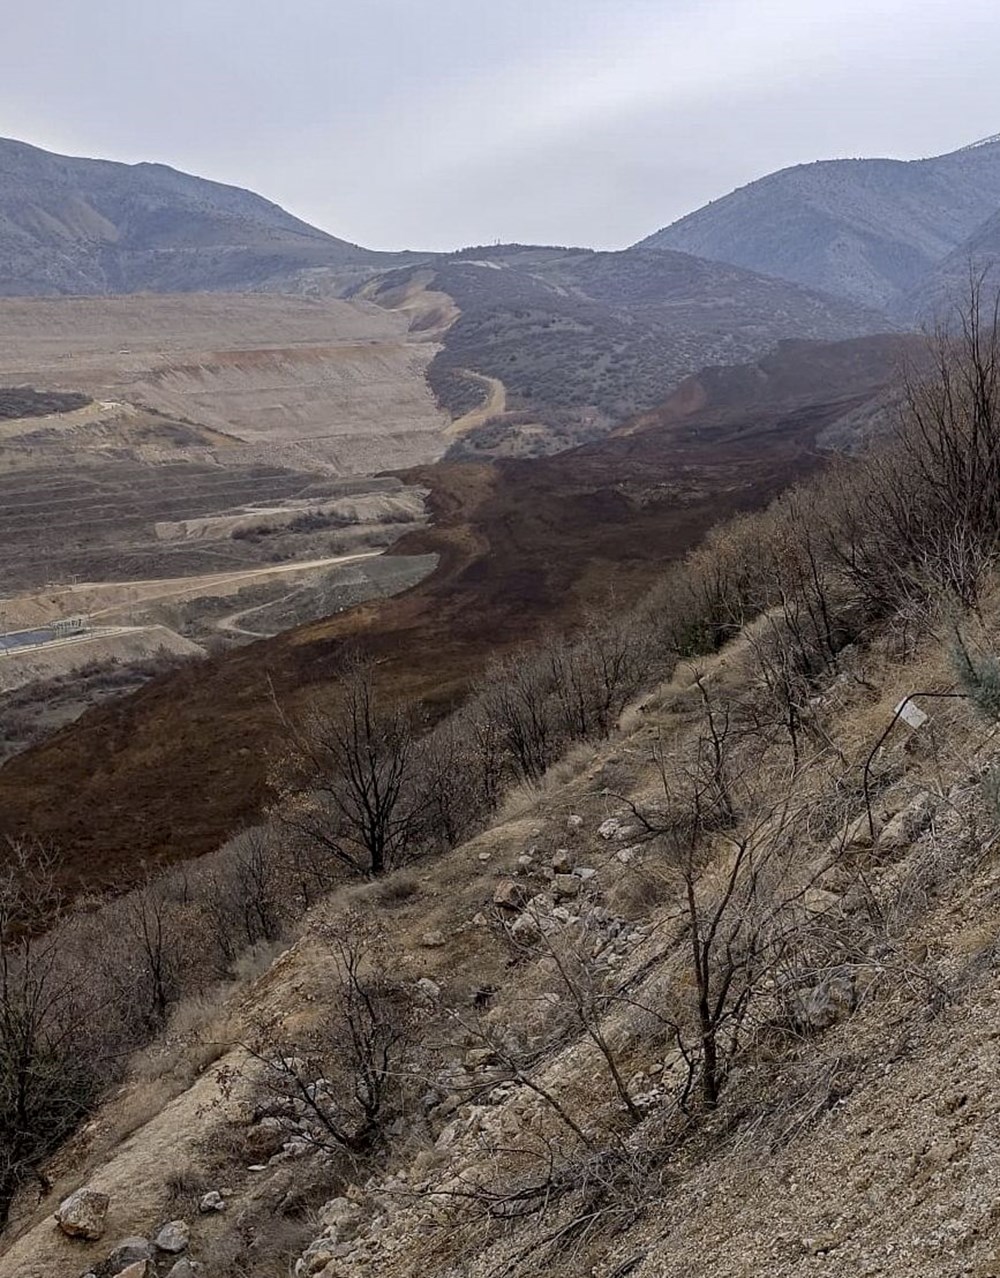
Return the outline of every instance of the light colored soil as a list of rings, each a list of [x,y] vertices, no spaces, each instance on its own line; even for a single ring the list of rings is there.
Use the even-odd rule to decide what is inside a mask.
[[[69,434],[90,423],[99,422],[109,425],[114,421],[137,416],[137,410],[131,405],[116,401],[95,401],[81,408],[64,413],[57,413],[0,421],[0,440],[5,442],[36,434],[41,431]]]
[[[242,589],[274,577],[294,577],[348,563],[358,562],[378,556],[382,551],[367,551],[352,554],[197,576],[108,583],[86,582],[0,601],[0,625],[4,630],[25,629],[72,615],[83,615],[102,624],[111,624],[126,617],[133,607],[164,601],[180,602],[208,595],[224,597],[238,593]]]
[[[106,627],[96,634],[56,641],[36,647],[5,652],[0,657],[0,694],[30,683],[69,673],[91,663],[113,660],[125,665],[167,653],[185,656],[203,656],[203,650],[196,644],[164,626],[155,625],[135,627]]]
[[[298,466],[311,462],[335,473],[358,474],[434,460],[445,448],[446,415],[437,407],[423,375],[437,348],[425,331],[409,336],[412,313],[385,310],[370,303],[260,295],[186,295],[0,300],[0,377],[4,382],[83,391],[99,401],[137,403],[234,437],[250,447],[246,459]],[[88,423],[100,409],[79,410]],[[81,424],[64,420],[60,430]]]
[[[483,404],[452,422],[448,429],[448,435],[455,437],[460,436],[483,424],[492,418],[502,415],[506,410],[506,390],[501,380],[464,369],[463,375],[485,387],[487,391],[487,399]]]

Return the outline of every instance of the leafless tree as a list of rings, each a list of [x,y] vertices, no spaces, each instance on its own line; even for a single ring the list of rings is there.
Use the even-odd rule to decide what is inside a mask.
[[[369,1154],[386,1139],[386,1130],[403,1112],[410,1088],[420,1078],[414,1067],[419,1049],[419,1010],[397,978],[399,958],[382,926],[360,913],[350,913],[332,925],[317,928],[317,938],[328,947],[333,966],[331,1006],[319,1024],[306,1032],[289,1037],[277,1020],[257,1025],[247,1049],[258,1064],[256,1085],[259,1111],[285,1119],[297,1115],[289,1134],[302,1135],[315,1146],[359,1156]],[[235,1078],[223,1074],[222,1083],[230,1086]]]
[[[537,654],[526,651],[515,656],[503,658],[492,665],[477,688],[477,710],[498,735],[516,778],[537,783],[557,757],[562,744],[552,713],[552,678]]]
[[[374,666],[360,661],[349,667],[338,685],[336,706],[326,711],[315,707],[294,730],[290,774],[284,780],[281,819],[292,832],[320,847],[338,864],[364,877],[377,877],[400,863],[417,848],[428,799],[417,785],[415,739],[409,716],[401,705],[387,701],[379,690]]]
[[[672,1031],[677,1048],[688,1065],[689,1088],[697,1079],[704,1107],[717,1106],[730,1065],[745,1041],[746,1033],[782,972],[787,976],[808,948],[810,917],[803,905],[809,891],[833,862],[830,858],[803,865],[798,859],[812,805],[797,793],[798,772],[775,771],[759,742],[736,759],[731,717],[722,717],[703,684],[703,726],[694,750],[676,758],[659,745],[654,752],[662,796],[656,804],[629,804],[647,839],[658,852],[664,872],[676,883],[690,953],[686,968],[693,993],[693,1034],[681,999],[677,1008],[645,1008]]]
[[[64,940],[55,928],[63,910],[51,860],[40,848],[24,844],[6,845],[0,870],[0,1230],[5,1225],[17,1193],[85,1116],[103,1085],[105,1065],[92,1018],[97,1011],[86,999],[86,975],[79,962],[67,962],[62,947]]]

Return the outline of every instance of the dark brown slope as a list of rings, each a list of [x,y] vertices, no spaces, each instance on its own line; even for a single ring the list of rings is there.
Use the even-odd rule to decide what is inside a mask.
[[[400,693],[440,706],[453,699],[493,652],[578,620],[587,606],[632,600],[726,513],[759,505],[820,461],[813,441],[836,418],[874,395],[891,375],[903,339],[786,347],[769,364],[733,372],[711,370],[687,384],[658,413],[646,416],[637,430],[541,461],[436,465],[412,473],[433,491],[436,524],[396,548],[440,553],[439,571],[403,597],[372,604],[181,671],[116,704],[99,708],[43,746],[16,758],[0,771],[0,820],[6,833],[34,835],[54,843],[73,883],[123,884],[147,860],[165,860],[207,852],[265,802],[269,749],[280,734],[275,702],[292,709],[330,681],[345,643],[357,643],[382,660],[385,676]]]

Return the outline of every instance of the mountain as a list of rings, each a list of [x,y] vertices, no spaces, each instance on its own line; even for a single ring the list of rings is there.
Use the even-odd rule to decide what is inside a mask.
[[[1000,284],[1000,273],[996,265],[1000,260],[1000,210],[998,210],[955,249],[936,265],[926,278],[904,300],[898,309],[900,314],[909,314],[915,319],[931,323],[941,320],[947,322],[957,306],[968,294],[971,271],[975,276],[985,272],[984,285],[987,302]]]
[[[455,416],[463,455],[501,452],[523,456],[514,437],[527,429],[531,449],[542,452],[594,437],[663,399],[682,378],[706,364],[739,362],[755,358],[786,337],[835,340],[883,331],[891,326],[882,313],[777,279],[682,253],[637,248],[616,252],[509,245],[474,249],[386,275],[365,295],[385,305],[414,305],[414,293],[451,298],[459,314],[441,336],[443,347],[429,368],[429,378],[440,402]],[[482,404],[484,379],[504,392],[494,411],[468,418]],[[462,428],[462,419],[476,421],[471,430]]]
[[[380,256],[322,232],[252,192],[188,175],[161,164],[141,163],[133,165],[55,155],[17,141],[0,138],[0,295],[100,294],[145,291],[172,292],[249,288],[301,270],[383,261]]]
[[[788,168],[754,182],[686,216],[641,242],[643,248],[678,250],[786,279],[871,306],[909,311],[907,297],[933,269],[1000,209],[1000,136],[948,154],[923,160],[849,159],[822,161]]]

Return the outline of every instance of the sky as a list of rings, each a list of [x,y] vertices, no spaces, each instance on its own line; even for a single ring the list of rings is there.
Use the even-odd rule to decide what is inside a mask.
[[[1000,49],[1000,2],[989,0],[280,0],[4,0],[4,37],[0,55],[0,133],[56,151],[126,161],[152,160],[255,190],[326,231],[372,248],[439,250],[500,240],[622,248],[708,201],[776,168],[820,158],[881,154],[906,159],[941,153],[1000,130],[996,64]]]

